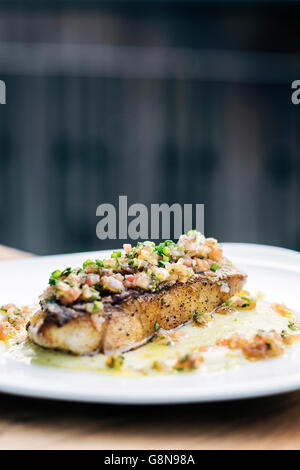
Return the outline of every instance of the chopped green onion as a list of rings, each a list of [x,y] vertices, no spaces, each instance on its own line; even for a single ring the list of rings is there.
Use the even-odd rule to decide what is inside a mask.
[[[83,268],[85,269],[90,265],[96,265],[96,262],[89,259],[87,260],[83,263]]]
[[[292,331],[296,331],[300,329],[300,327],[295,324],[296,323],[290,322],[289,322],[288,326]]]
[[[94,301],[93,308],[93,312],[96,313],[101,311],[102,309],[102,302],[98,301]]]
[[[60,270],[57,270],[53,272],[52,273],[49,280],[49,284],[52,285],[57,285],[60,279],[61,274],[62,274]]]
[[[155,331],[159,331],[160,329],[160,327],[158,323],[156,322],[154,326],[155,330]]]
[[[159,266],[164,268],[166,264],[166,261],[160,260],[158,260],[158,264]]]
[[[210,269],[214,272],[216,272],[218,268],[219,267],[217,263],[214,263],[212,264]]]
[[[201,312],[199,312],[196,310],[195,309],[193,316],[193,321],[197,324],[202,324],[204,319],[200,320],[199,317],[201,317],[205,314]]]
[[[72,268],[70,267],[66,268],[61,274],[61,276],[66,276],[66,277],[70,274],[72,273]]]

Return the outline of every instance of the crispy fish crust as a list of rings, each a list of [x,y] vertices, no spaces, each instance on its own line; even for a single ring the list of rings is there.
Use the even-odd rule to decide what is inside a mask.
[[[80,304],[75,304],[71,307],[62,306],[56,302],[41,302],[41,309],[30,320],[27,326],[28,336],[33,342],[43,347],[63,350],[79,355],[89,354],[100,352],[107,354],[129,351],[147,342],[155,333],[156,328],[171,330],[191,321],[195,310],[205,313],[213,310],[241,290],[247,279],[247,275],[232,266],[223,266],[216,273],[208,272],[197,274],[185,283],[177,283],[173,285],[161,284],[154,294],[140,290],[132,290],[125,294],[116,294],[102,298],[104,309],[103,318],[96,314],[90,314],[83,310]],[[230,292],[224,292],[224,280],[230,287]]]

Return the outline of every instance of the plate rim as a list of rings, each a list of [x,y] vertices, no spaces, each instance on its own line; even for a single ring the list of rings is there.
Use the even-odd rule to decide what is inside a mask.
[[[179,392],[175,395],[153,394],[146,393],[141,397],[119,394],[117,397],[113,394],[102,394],[96,396],[92,394],[78,392],[72,393],[68,388],[64,391],[45,390],[41,387],[36,389],[27,384],[24,385],[11,383],[3,381],[0,375],[0,391],[6,393],[34,398],[95,403],[105,403],[121,405],[147,405],[205,402],[211,402],[247,399],[284,393],[294,391],[300,388],[300,371],[290,376],[278,376],[272,382],[272,377],[269,377],[269,383],[265,383],[260,387],[256,384],[256,388],[252,386],[248,392],[243,392],[241,387],[219,393],[217,392],[210,395],[203,393],[199,395],[199,389],[192,393],[186,393],[182,396]],[[300,273],[300,252],[281,247],[251,243],[239,243],[231,242],[223,244],[225,248],[236,250],[247,250],[249,248],[256,250],[268,252],[270,254],[275,252],[285,259],[284,264],[279,266],[284,266],[294,274]],[[61,258],[68,256],[90,256],[94,253],[98,253],[98,257],[101,253],[108,253],[114,250],[101,250],[85,252],[61,254],[57,255],[41,256],[23,259],[6,260],[0,262],[0,267],[9,264],[15,263],[25,265],[43,261],[47,262],[48,259]],[[34,371],[43,370],[45,374],[55,375],[54,372],[56,369],[43,366],[22,364],[21,367],[29,367]],[[79,372],[61,369],[59,369],[59,372],[70,374],[77,378],[83,376]],[[135,378],[121,379],[123,381],[139,381],[152,380],[149,377],[134,379]],[[110,377],[111,383],[121,380],[117,377]],[[292,257],[295,262],[295,254],[297,259],[296,263],[290,263],[288,262]],[[84,371],[84,374],[95,376],[97,374]],[[180,376],[179,384],[183,385],[182,380],[183,376]],[[97,380],[99,381],[103,375],[98,375]],[[263,261],[262,267],[266,265],[266,260]],[[3,366],[0,362],[0,371]],[[251,367],[251,364],[242,367]],[[242,258],[247,259],[247,254]],[[238,252],[235,258],[239,258]],[[231,371],[226,371],[227,375]],[[269,359],[273,361],[278,359]],[[9,361],[15,361],[10,358]]]

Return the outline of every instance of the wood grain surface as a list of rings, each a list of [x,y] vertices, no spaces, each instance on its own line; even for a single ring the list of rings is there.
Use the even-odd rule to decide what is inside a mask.
[[[0,394],[0,449],[189,449],[300,449],[300,392],[294,392],[273,397],[211,404],[201,404],[169,406],[120,406],[87,404],[33,399]],[[29,256],[21,252],[0,246],[0,259],[6,259]]]

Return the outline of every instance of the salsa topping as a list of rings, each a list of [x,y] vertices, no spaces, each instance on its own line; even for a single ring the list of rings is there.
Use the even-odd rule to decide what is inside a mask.
[[[25,326],[28,320],[30,314],[33,312],[34,308],[26,306],[19,308],[14,304],[7,304],[0,307],[0,340],[5,341],[10,339],[20,333],[25,333]]]
[[[145,291],[155,292],[159,285],[166,281],[170,286],[178,282],[185,283],[196,274],[207,272],[206,275],[214,275],[222,266],[230,264],[223,256],[222,246],[213,238],[206,238],[199,232],[194,229],[185,234],[181,235],[177,243],[168,240],[157,245],[150,241],[139,242],[135,248],[130,244],[123,244],[123,251],[118,250],[113,252],[110,259],[98,260],[86,260],[82,267],[73,269],[68,267],[62,271],[58,269],[51,274],[48,287],[40,298],[46,302],[57,301],[64,305],[69,305],[76,302],[86,302],[86,311],[90,313],[101,313],[102,309],[101,297],[116,294],[120,294],[135,289],[141,289]],[[220,287],[227,293],[231,288],[225,283]],[[160,304],[163,305],[163,298]]]
[[[252,339],[247,339],[236,333],[232,336],[226,339],[217,340],[216,346],[227,346],[230,350],[241,349],[244,355],[248,360],[253,361],[262,360],[282,355],[285,350],[285,346],[291,345],[300,341],[299,335],[290,335],[284,329],[280,334],[274,331],[267,332],[263,331],[259,331]]]
[[[175,371],[181,372],[194,370],[199,368],[204,361],[203,357],[199,351],[192,351],[191,353],[183,355],[178,357],[177,361],[173,367]]]
[[[254,298],[250,296],[249,292],[245,291],[240,291],[239,293],[233,296],[226,302],[225,306],[227,306],[233,308],[244,310],[251,310],[255,308],[256,306],[257,299]]]

